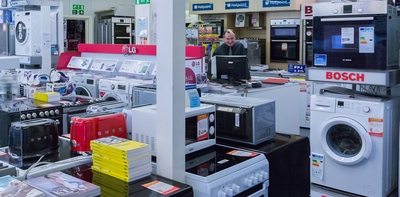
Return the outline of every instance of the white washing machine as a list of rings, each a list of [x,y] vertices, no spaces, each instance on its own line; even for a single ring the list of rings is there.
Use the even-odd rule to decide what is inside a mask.
[[[15,17],[15,55],[32,56],[41,56],[41,52],[42,48],[41,47],[42,36],[41,11],[23,11],[21,12],[16,12]]]
[[[70,81],[74,81],[73,82],[76,86],[75,92],[78,95],[88,96],[94,98],[99,98],[99,83],[100,79],[105,78],[105,76],[89,74],[77,74],[75,75],[71,75],[70,77]]]
[[[132,86],[143,85],[143,84],[145,80],[128,78],[124,77],[116,77],[112,78],[107,78],[105,79],[103,78],[99,80],[99,98],[103,99],[104,100],[112,100],[121,101],[127,103],[128,103],[130,107],[132,104]]]
[[[359,195],[368,196],[386,196],[397,187],[398,183],[399,129],[399,99],[395,98],[391,99],[387,98],[369,97],[358,95],[352,96],[340,94],[325,93],[318,95],[311,95],[311,104],[310,138],[311,150],[311,182],[323,186]]]

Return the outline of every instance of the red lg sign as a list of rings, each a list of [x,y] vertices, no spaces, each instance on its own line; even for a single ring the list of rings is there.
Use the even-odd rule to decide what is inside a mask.
[[[311,6],[304,6],[304,12],[305,16],[313,16],[313,7]]]

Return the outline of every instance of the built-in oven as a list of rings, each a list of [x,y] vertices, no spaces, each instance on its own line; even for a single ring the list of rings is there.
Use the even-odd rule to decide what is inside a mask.
[[[217,33],[219,38],[223,38],[223,34],[225,30],[224,27],[224,15],[221,15],[215,14],[213,15],[200,15],[201,20],[205,22],[205,24],[209,24],[212,28],[212,32],[216,32]]]
[[[295,62],[299,61],[300,51],[300,19],[271,19],[270,36],[270,62]]]
[[[133,44],[132,31],[133,26],[132,23],[133,18],[127,18],[113,17],[111,18],[112,26],[112,44]]]
[[[361,2],[331,3],[317,3],[313,5],[313,42],[314,66],[360,69],[374,69],[383,70],[399,68],[399,33],[396,29],[399,25],[399,18],[395,7],[382,1],[363,1]]]
[[[311,19],[305,19],[307,20],[303,20],[303,49],[302,53],[303,57],[303,62],[307,67],[313,66],[313,24],[313,20]]]

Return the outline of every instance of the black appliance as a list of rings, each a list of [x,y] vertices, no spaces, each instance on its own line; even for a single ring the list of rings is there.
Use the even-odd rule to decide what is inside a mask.
[[[63,109],[60,105],[56,103],[52,104],[46,102],[38,101],[32,99],[22,98],[15,98],[3,101],[0,105],[0,118],[1,122],[0,127],[0,147],[8,146],[9,140],[9,133],[12,122],[22,121],[27,120],[33,119],[48,118],[53,120],[56,122],[60,136],[62,133],[62,113]]]
[[[224,25],[224,15],[214,14],[212,15],[200,15],[202,21],[204,21],[204,23],[209,25],[212,26],[212,32],[216,32],[217,33],[219,38],[223,38],[224,34],[223,36],[225,30]]]
[[[45,155],[49,155],[54,154],[58,152],[59,144],[59,138],[57,125],[55,121],[51,119],[32,119],[34,120],[29,120],[14,122],[11,125],[9,137],[8,152],[9,156],[13,159],[21,160],[25,158],[29,158],[38,157]]]
[[[309,138],[304,136],[292,135],[276,134],[276,136],[272,139],[257,145],[239,144],[239,143],[221,139],[217,139],[217,144],[221,144],[231,146],[235,146],[239,148],[256,151],[264,154],[269,163],[269,170],[270,174],[269,177],[270,183],[268,189],[268,196],[297,197],[301,197],[310,196],[310,145]]]
[[[270,36],[270,62],[295,62],[299,61],[300,47],[300,19],[271,19]]]
[[[313,65],[313,20],[311,19],[306,19],[308,20],[304,20],[303,25],[303,63],[308,67],[314,66]]]
[[[387,5],[386,2],[372,1],[366,1],[364,2],[329,3],[329,5],[325,3],[318,3],[313,5],[313,42],[314,66],[323,67],[347,68],[380,70],[395,69],[399,67],[399,46],[400,32],[395,29],[399,26],[400,18],[397,14],[396,6]]]

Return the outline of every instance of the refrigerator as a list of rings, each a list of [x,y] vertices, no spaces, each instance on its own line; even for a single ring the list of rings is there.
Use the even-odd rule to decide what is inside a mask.
[[[15,23],[11,21],[11,11],[5,10],[0,10],[1,17],[0,18],[1,29],[0,34],[0,56],[10,56],[15,55]]]

